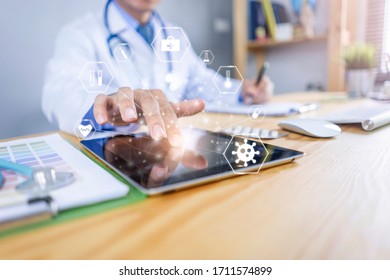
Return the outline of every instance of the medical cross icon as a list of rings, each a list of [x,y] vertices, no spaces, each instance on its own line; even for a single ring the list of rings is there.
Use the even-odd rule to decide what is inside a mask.
[[[187,51],[190,47],[190,43],[186,35],[180,27],[162,27],[157,33],[151,45],[154,51],[158,57],[161,62],[178,62],[182,60]],[[170,66],[171,70],[171,64]]]
[[[174,45],[173,45],[171,41],[167,46],[171,51]]]
[[[167,52],[179,52],[180,50],[180,40],[178,39],[176,39],[172,36],[168,36],[167,38],[162,40],[161,43],[161,50]]]

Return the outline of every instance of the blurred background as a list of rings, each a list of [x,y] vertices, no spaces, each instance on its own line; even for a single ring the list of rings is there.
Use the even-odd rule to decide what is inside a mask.
[[[185,29],[196,52],[200,53],[202,49],[209,49],[213,51],[215,59],[211,67],[217,69],[219,65],[237,65],[244,77],[253,78],[264,61],[268,60],[271,64],[268,74],[274,82],[276,94],[285,94],[292,92],[329,90],[334,91],[341,91],[345,89],[345,66],[342,57],[344,47],[355,42],[368,42],[375,46],[375,67],[378,71],[376,81],[379,86],[385,80],[388,69],[386,53],[390,53],[390,1],[380,0],[330,0],[305,1],[283,0],[271,1],[279,5],[274,7],[274,18],[278,32],[276,38],[269,25],[261,22],[261,13],[258,1],[248,0],[162,0],[159,9],[162,16]],[[3,1],[0,17],[2,39],[0,56],[1,66],[1,87],[0,116],[2,120],[0,132],[0,138],[5,138],[57,129],[48,123],[41,110],[41,95],[45,65],[53,53],[54,41],[58,31],[63,25],[88,12],[102,13],[105,0],[62,0],[52,1],[36,0],[34,1]],[[303,1],[308,4],[308,9],[302,14]]]

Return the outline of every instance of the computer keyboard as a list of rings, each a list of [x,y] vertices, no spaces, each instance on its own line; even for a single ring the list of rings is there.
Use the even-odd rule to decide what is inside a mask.
[[[270,130],[257,128],[253,128],[248,126],[233,126],[222,131],[224,132],[231,135],[238,135],[247,137],[258,138],[266,140],[280,138],[288,135],[288,133],[281,132],[276,130]]]
[[[390,104],[375,104],[377,105],[371,104],[373,105],[367,105],[361,106],[347,110],[333,113],[328,116],[327,117],[328,120],[332,119],[337,121],[336,123],[342,124],[343,123],[358,123],[363,121],[363,120],[371,118],[386,112],[390,111]]]
[[[323,117],[323,118],[336,124],[346,124],[361,123],[363,129],[368,130],[372,130],[379,127],[390,123],[390,104],[382,104],[379,103],[375,104],[369,104],[360,106],[350,109],[343,111],[332,113]]]

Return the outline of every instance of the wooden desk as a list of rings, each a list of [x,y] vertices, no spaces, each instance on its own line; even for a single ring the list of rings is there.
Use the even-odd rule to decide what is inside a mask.
[[[291,133],[288,137],[267,142],[304,151],[306,156],[294,163],[261,171],[259,175],[242,176],[163,196],[152,198],[137,204],[55,226],[48,227],[0,240],[0,257],[15,259],[211,259],[390,259],[390,127],[385,127],[370,133],[362,131],[358,126],[344,126],[342,135],[335,139],[323,140],[310,138]],[[321,108],[315,112],[307,113],[304,117],[314,117],[327,111],[349,107],[366,101],[348,101],[327,95],[287,95],[274,100],[321,101]],[[182,122],[209,129],[244,120],[244,116],[202,114]],[[280,119],[268,118],[259,124],[247,120],[244,124],[275,129]]]

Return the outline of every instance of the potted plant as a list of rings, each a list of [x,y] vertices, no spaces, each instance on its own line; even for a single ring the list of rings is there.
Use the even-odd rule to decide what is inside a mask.
[[[375,48],[371,45],[364,43],[356,44],[346,47],[343,57],[345,63],[346,73],[346,86],[349,97],[366,97],[369,92],[373,91],[377,72],[375,65]]]

